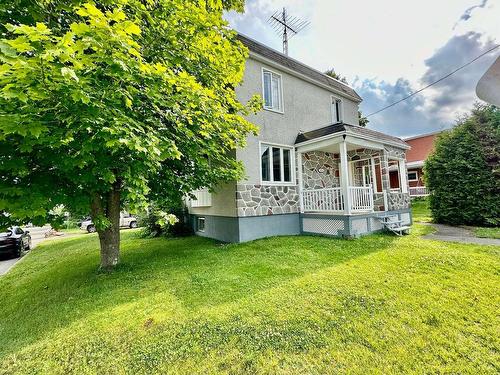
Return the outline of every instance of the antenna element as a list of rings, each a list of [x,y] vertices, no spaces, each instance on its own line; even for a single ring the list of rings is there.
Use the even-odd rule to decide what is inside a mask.
[[[268,21],[274,30],[276,32],[283,37],[283,53],[288,56],[288,40],[298,33],[310,24],[310,22],[301,20],[295,17],[288,15],[285,8],[281,11],[277,11],[270,17]]]

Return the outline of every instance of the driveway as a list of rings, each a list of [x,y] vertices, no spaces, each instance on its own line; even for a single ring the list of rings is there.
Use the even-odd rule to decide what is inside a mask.
[[[430,225],[437,230],[435,231],[437,232],[423,236],[423,238],[437,240],[453,242],[470,243],[474,244],[489,245],[493,245],[500,246],[500,239],[484,238],[480,238],[475,236],[472,231],[466,228],[460,227],[456,227],[447,225],[439,224],[427,224]]]
[[[44,233],[50,229],[50,226],[45,226],[43,227],[36,227],[22,228],[25,230],[29,230],[32,238],[32,248],[35,248],[37,244],[45,239]],[[5,274],[19,261],[24,258],[10,258],[5,256],[0,258],[0,276]]]

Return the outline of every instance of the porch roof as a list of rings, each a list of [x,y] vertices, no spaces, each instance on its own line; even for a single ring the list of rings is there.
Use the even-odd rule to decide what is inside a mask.
[[[374,140],[384,144],[384,143],[398,146],[404,149],[409,149],[410,147],[406,142],[399,138],[392,136],[356,125],[352,125],[340,122],[323,127],[310,131],[298,134],[295,143],[295,145],[309,141],[317,140],[335,135],[339,135],[343,133],[357,137],[367,139]]]

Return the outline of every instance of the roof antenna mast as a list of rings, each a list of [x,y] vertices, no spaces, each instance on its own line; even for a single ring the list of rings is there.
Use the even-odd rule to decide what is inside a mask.
[[[288,41],[306,27],[310,24],[310,22],[301,20],[295,17],[288,15],[285,8],[281,11],[277,11],[270,17],[268,21],[275,31],[282,37],[283,41],[283,53],[288,56]]]

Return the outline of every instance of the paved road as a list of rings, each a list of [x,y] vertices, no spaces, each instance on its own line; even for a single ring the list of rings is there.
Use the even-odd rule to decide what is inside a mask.
[[[445,241],[477,244],[486,245],[493,245],[500,246],[500,239],[483,238],[479,238],[474,235],[472,231],[466,228],[461,227],[457,227],[440,224],[428,224],[435,228],[437,232],[422,237],[424,238]]]
[[[38,227],[22,228],[26,230],[29,230],[32,238],[32,248],[36,247],[36,245],[45,239],[44,233],[50,229],[50,226],[45,226],[43,227]],[[11,258],[7,256],[2,256],[4,257],[0,257],[0,276],[7,273],[16,263],[23,258]]]

